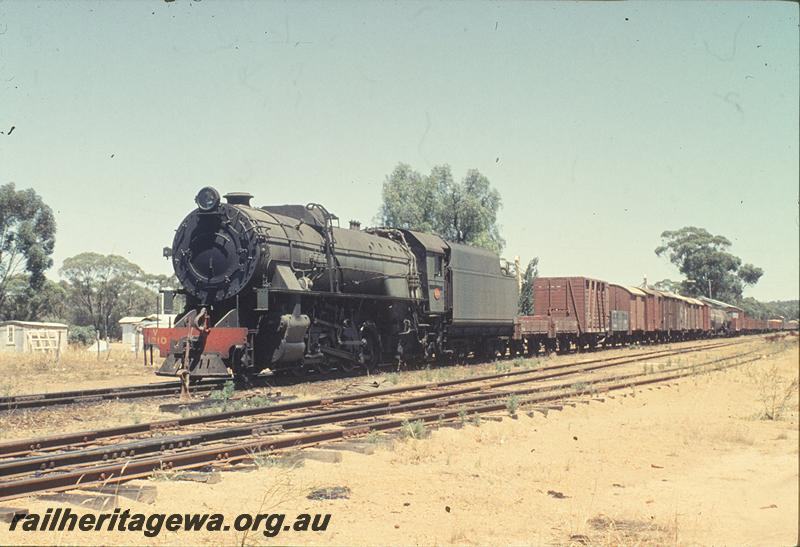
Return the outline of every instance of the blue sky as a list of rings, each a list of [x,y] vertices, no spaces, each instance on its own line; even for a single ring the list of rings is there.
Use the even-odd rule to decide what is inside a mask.
[[[222,191],[250,191],[258,204],[321,202],[342,218],[371,222],[378,210],[382,180],[400,160],[421,171],[448,162],[457,178],[473,167],[487,175],[505,200],[499,218],[507,245],[504,256],[539,257],[542,275],[582,274],[630,284],[680,276],[670,263],[654,255],[661,231],[694,224],[732,239],[732,252],[766,270],[761,282],[745,293],[764,300],[797,298],[799,281],[798,158],[798,7],[795,3],[700,2],[590,3],[542,2],[450,3],[416,2],[176,2],[0,2],[0,131],[16,126],[12,135],[0,135],[0,181],[36,189],[57,213],[58,231],[53,277],[64,258],[86,250],[121,254],[152,272],[168,273],[170,264],[160,256],[199,188],[210,183]]]

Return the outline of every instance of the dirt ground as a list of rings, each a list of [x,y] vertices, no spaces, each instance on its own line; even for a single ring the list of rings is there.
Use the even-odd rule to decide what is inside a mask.
[[[464,424],[459,428],[443,427],[424,439],[395,439],[389,444],[374,442],[375,454],[367,455],[344,450],[338,464],[309,460],[291,467],[266,459],[249,472],[222,472],[220,483],[206,484],[176,480],[169,474],[137,483],[156,487],[157,495],[152,505],[118,498],[120,508],[147,514],[166,512],[221,512],[231,521],[240,513],[287,513],[287,520],[300,513],[330,513],[332,517],[326,532],[284,532],[272,539],[258,532],[163,532],[151,539],[135,532],[43,533],[11,532],[0,523],[0,544],[215,544],[325,544],[348,545],[533,544],[664,545],[725,544],[792,545],[798,542],[798,399],[797,395],[798,351],[796,342],[763,345],[765,354],[781,346],[782,352],[736,368],[687,378],[670,387],[638,390],[549,413]],[[78,504],[39,499],[20,499],[0,504],[44,513],[47,507],[71,507],[73,511],[96,512]],[[319,487],[347,487],[347,498],[316,501],[306,497]]]

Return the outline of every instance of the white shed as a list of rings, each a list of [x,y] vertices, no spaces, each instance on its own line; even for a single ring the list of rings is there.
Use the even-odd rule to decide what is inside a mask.
[[[122,334],[122,342],[133,347],[135,346],[136,338],[136,326],[146,318],[142,316],[127,316],[122,318],[118,322],[121,328]]]
[[[60,323],[39,322],[7,320],[9,321],[0,321],[0,351],[23,353],[55,351],[62,351],[68,347],[68,325]]]
[[[176,316],[171,314],[152,314],[145,317],[124,317],[119,322],[122,329],[122,342],[130,347],[131,351],[138,353],[143,347],[143,342],[142,329],[146,327],[162,327],[167,328],[173,326]]]

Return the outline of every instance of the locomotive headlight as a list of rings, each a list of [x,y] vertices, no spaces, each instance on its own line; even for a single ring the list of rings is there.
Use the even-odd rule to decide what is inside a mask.
[[[220,202],[220,193],[214,188],[209,186],[201,189],[195,197],[195,201],[197,205],[202,211],[207,212],[217,208]]]

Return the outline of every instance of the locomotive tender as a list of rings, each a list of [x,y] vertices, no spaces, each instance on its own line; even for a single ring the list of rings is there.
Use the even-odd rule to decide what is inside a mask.
[[[195,196],[196,207],[177,228],[172,247],[167,249],[187,305],[171,328],[145,328],[145,343],[157,347],[165,360],[157,374],[184,378],[250,376],[265,370],[290,371],[369,368],[381,363],[464,356],[472,352],[486,355],[505,350],[512,338],[518,298],[518,282],[506,263],[490,251],[445,241],[438,236],[404,229],[384,228],[360,229],[356,222],[349,229],[337,227],[338,218],[319,204],[253,207],[250,193],[228,193],[223,201],[216,189],[206,186]],[[173,294],[165,294],[166,308]]]

